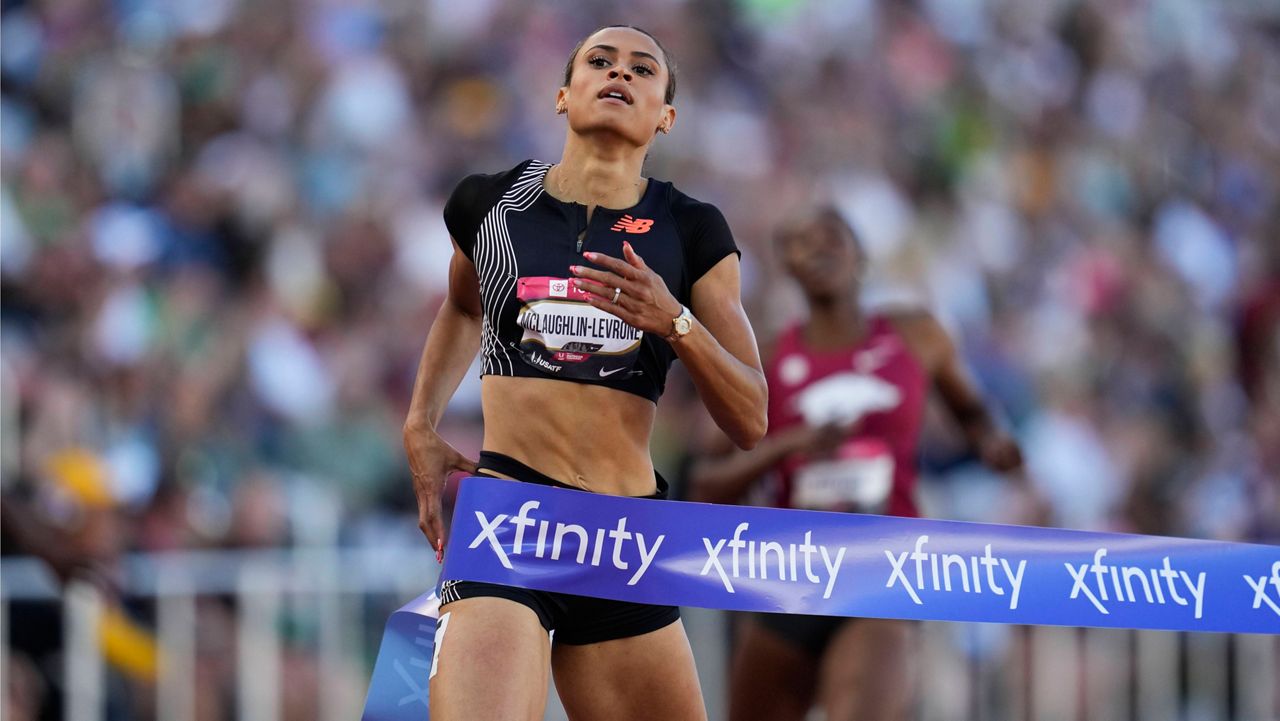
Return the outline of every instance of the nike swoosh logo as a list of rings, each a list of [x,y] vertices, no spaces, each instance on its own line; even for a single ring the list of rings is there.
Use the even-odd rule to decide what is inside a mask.
[[[621,367],[607,371],[605,371],[602,367],[599,371],[599,376],[603,378],[603,377],[607,377],[623,370],[625,370],[625,367]]]

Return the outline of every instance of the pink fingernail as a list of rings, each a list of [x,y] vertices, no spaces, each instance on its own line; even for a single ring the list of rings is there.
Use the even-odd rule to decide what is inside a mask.
[[[571,265],[570,268],[571,273],[575,275],[579,273],[579,270],[580,266],[576,265]]]
[[[594,261],[596,257],[596,253],[588,251],[583,253],[584,257],[590,260]]]
[[[574,286],[578,288],[582,288],[583,286],[583,281],[580,279],[574,279]]]

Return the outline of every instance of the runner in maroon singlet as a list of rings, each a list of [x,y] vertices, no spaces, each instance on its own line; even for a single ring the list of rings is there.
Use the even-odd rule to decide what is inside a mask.
[[[1009,471],[1021,467],[1020,451],[1014,441],[996,428],[945,331],[928,313],[917,311],[865,314],[859,303],[859,279],[865,258],[855,233],[834,209],[822,208],[781,226],[776,245],[786,271],[801,285],[809,310],[809,319],[786,330],[774,344],[766,370],[769,387],[769,434],[754,450],[737,452],[722,447],[695,465],[691,478],[696,501],[740,503],[758,479],[774,470],[778,482],[771,499],[774,506],[918,516],[914,495],[918,441],[928,392],[936,390],[983,461],[996,470]],[[914,624],[903,621],[754,613],[744,626],[732,666],[730,719],[802,720],[815,701],[824,707],[828,721],[906,719],[915,685],[911,649]]]
[[[828,347],[807,342],[805,325],[793,325],[779,339],[766,375],[770,390],[769,423],[776,433],[799,428],[831,427],[835,451],[817,460],[804,453],[789,454],[778,463],[779,481],[774,506],[823,510],[855,510],[905,516],[919,516],[914,497],[916,449],[930,377],[891,317],[879,315],[864,317],[859,340]],[[843,426],[851,432],[837,432]]]

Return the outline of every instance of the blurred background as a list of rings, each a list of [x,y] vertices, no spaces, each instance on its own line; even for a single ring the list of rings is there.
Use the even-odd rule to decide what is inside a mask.
[[[449,242],[441,205],[461,176],[559,156],[566,128],[552,108],[569,50],[599,24],[637,23],[670,46],[680,70],[676,128],[656,141],[645,171],[723,209],[744,252],[744,300],[764,343],[802,310],[798,293],[782,280],[770,246],[774,223],[805,199],[831,198],[859,230],[872,258],[866,300],[928,306],[954,334],[970,366],[1023,445],[1030,471],[1063,527],[1269,543],[1280,542],[1280,2],[1268,0],[648,0],[582,3],[505,0],[4,0],[0,29],[0,302],[0,404],[2,411],[4,718],[340,719],[358,715],[387,613],[433,584],[437,566],[420,533],[399,437],[422,344],[445,289]],[[1275,639],[929,624],[923,718],[1280,719]],[[1004,482],[980,469],[936,413],[923,441],[923,503],[930,516],[1009,521]],[[688,380],[675,376],[661,405],[653,452],[660,470],[678,478],[702,412]],[[688,615],[712,718],[722,711],[729,619],[695,610]],[[468,454],[480,450],[478,370],[456,395],[442,433]]]

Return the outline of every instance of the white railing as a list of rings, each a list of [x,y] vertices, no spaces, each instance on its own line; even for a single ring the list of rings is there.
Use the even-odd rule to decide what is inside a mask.
[[[1000,625],[924,623],[920,634],[921,690],[915,716],[920,721],[1080,721],[1274,721],[1280,718],[1280,638],[1274,636],[1176,633],[1101,629],[1005,627]],[[162,721],[189,721],[196,716],[197,619],[200,597],[234,597],[238,616],[235,634],[235,717],[247,721],[275,721],[281,717],[283,641],[276,624],[282,609],[310,608],[315,617],[319,721],[358,719],[365,690],[333,681],[352,674],[367,683],[371,653],[361,639],[379,638],[384,618],[367,618],[366,605],[371,597],[408,601],[434,582],[435,568],[425,547],[357,551],[328,549],[240,552],[195,552],[129,557],[124,564],[124,593],[156,601],[156,632],[163,657],[155,690],[156,718]],[[17,600],[61,600],[65,633],[66,718],[70,721],[97,721],[103,718],[107,671],[96,635],[105,604],[96,587],[76,581],[59,592],[48,573],[34,559],[9,559],[0,564],[0,693],[8,693],[10,602]],[[684,617],[695,651],[711,718],[724,718],[728,614],[690,608]],[[553,695],[547,719],[565,718]]]
[[[316,643],[319,721],[358,719],[364,700],[364,688],[338,682],[344,674],[367,682],[369,669],[362,667],[370,649],[363,648],[366,604],[371,596],[406,602],[434,584],[436,571],[425,544],[421,547],[356,551],[327,549],[241,552],[194,552],[130,556],[123,565],[121,592],[127,597],[153,599],[156,607],[156,634],[163,661],[159,666],[155,700],[156,718],[162,721],[188,721],[196,717],[197,603],[204,596],[234,597],[237,616],[235,639],[235,718],[251,721],[273,721],[281,717],[283,641],[277,626],[282,609],[310,608],[318,631]],[[99,648],[98,626],[103,610],[103,596],[93,584],[75,580],[59,591],[47,569],[33,558],[6,559],[0,566],[0,632],[4,633],[0,693],[7,694],[10,605],[13,601],[58,601],[62,604],[65,634],[66,718],[70,721],[98,721],[104,714],[106,667]]]

